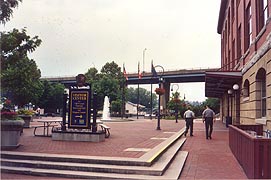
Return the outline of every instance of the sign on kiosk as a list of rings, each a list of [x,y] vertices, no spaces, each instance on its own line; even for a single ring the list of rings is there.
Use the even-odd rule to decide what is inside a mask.
[[[71,88],[69,98],[70,96],[69,111],[69,128],[89,128],[90,126],[90,89],[72,89]]]

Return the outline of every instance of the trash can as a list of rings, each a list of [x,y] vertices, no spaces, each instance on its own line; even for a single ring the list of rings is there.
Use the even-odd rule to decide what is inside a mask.
[[[226,126],[227,128],[229,124],[232,124],[232,117],[228,116],[226,118]]]

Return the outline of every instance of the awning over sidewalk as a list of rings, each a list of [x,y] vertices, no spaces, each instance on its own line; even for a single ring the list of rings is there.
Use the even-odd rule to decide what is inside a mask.
[[[218,98],[223,96],[223,95],[228,89],[232,89],[233,84],[238,83],[240,82],[242,78],[242,74],[241,71],[217,71],[213,72],[209,71],[211,72],[206,72],[205,77],[205,96],[208,97],[214,97]]]

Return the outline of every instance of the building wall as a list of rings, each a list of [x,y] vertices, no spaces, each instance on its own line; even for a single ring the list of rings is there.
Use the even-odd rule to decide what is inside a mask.
[[[125,106],[126,113],[131,114],[137,114],[137,105],[133,105],[133,104],[126,103]]]
[[[259,30],[258,26],[259,22],[257,12],[258,14],[257,6],[258,8],[260,0],[221,0],[227,2],[225,8],[224,6],[225,11],[223,14],[224,18],[224,22],[222,24],[221,31],[217,30],[221,35],[221,69],[229,71],[238,70],[242,70],[245,65],[249,62],[251,58],[254,54],[264,43],[271,29],[270,17],[266,20],[266,24]],[[247,50],[246,46],[246,33],[248,30],[246,16],[246,12],[250,5],[251,9],[251,19],[252,37],[251,42]],[[271,14],[271,0],[268,0],[268,6],[269,14]],[[238,48],[238,42],[240,40],[240,54]],[[238,33],[240,27],[240,39],[238,34]]]
[[[266,9],[267,15],[264,21],[261,21],[260,16],[262,9],[260,8],[263,4],[264,0],[221,0],[221,3],[218,26],[218,33],[221,34],[221,71],[242,71],[242,82],[237,82],[239,85],[239,90],[234,92],[234,94],[231,98],[233,105],[231,103],[230,105],[232,112],[233,123],[251,124],[258,123],[264,124],[266,128],[271,129],[271,49],[271,0],[267,0],[267,7]],[[261,100],[260,93],[257,86],[256,74],[262,67],[266,72],[266,117],[260,119],[259,115],[261,108]],[[221,102],[223,106],[221,110],[223,118],[227,117],[228,102],[227,98],[228,98],[227,90],[225,89],[224,97],[221,97]],[[244,87],[246,79],[249,83],[249,95],[245,94],[246,87]]]
[[[243,96],[241,96],[240,104],[240,122],[243,124],[247,124],[262,123],[266,125],[267,127],[265,128],[271,129],[271,50],[269,49],[264,55],[264,56],[257,61],[250,69],[246,71],[243,75],[242,85],[244,85],[245,80],[249,80],[249,94],[248,96],[244,96],[244,89],[243,87],[241,91],[241,95],[243,94]],[[266,70],[266,95],[267,99],[266,106],[267,111],[266,118],[261,118],[257,117],[257,111],[259,111],[260,103],[259,99],[261,98],[257,94],[256,79],[256,75],[258,71],[261,67],[262,68]]]

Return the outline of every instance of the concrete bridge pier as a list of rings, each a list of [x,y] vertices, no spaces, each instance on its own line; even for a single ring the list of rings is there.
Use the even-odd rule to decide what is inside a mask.
[[[161,96],[160,100],[161,108],[160,106],[161,114],[165,114],[166,113],[167,105],[168,100],[169,102],[170,92],[170,82],[165,81],[165,82],[162,83],[161,87],[165,89],[165,94]]]

